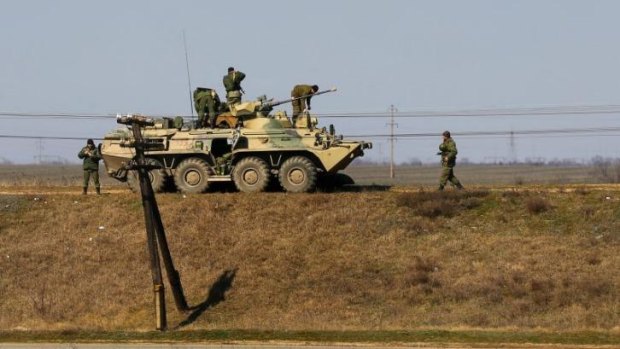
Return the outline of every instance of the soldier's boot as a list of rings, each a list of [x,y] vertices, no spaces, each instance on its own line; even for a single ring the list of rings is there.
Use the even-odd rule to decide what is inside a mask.
[[[100,187],[96,187],[96,191],[97,195],[101,195]]]
[[[443,185],[439,185],[438,190],[439,191],[443,191],[444,190],[444,186]]]
[[[464,190],[464,188],[462,184],[461,183],[457,183],[456,186],[457,190]]]
[[[87,187],[83,187],[83,190],[82,195],[86,195],[87,193]]]

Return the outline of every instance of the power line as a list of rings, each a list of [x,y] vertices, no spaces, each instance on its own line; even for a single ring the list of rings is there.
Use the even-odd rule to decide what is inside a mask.
[[[590,115],[620,114],[620,105],[612,104],[608,105],[559,106],[545,107],[523,107],[480,109],[446,110],[409,111],[401,112],[393,116],[399,118],[425,118],[448,117],[492,117],[515,116],[545,116]],[[64,118],[69,119],[111,119],[116,117],[116,114],[78,113],[48,113],[18,112],[0,111],[0,117],[5,118],[56,118],[60,119]],[[314,116],[328,118],[392,118],[391,112],[356,112],[324,113],[314,114]],[[148,114],[152,117],[163,117],[167,115],[155,114]],[[192,116],[182,115],[184,117],[189,118]],[[168,114],[176,116],[181,114]]]
[[[559,135],[557,134],[570,135],[588,133],[597,133],[620,132],[620,127],[602,127],[600,128],[582,128],[560,129],[548,129],[511,131],[475,131],[451,132],[453,135],[462,137],[477,136],[504,136],[535,135]],[[434,133],[405,133],[395,134],[394,137],[405,138],[413,138],[436,137],[440,136],[440,133],[432,132]],[[351,138],[391,138],[392,134],[362,134],[354,135],[345,135]]]
[[[459,137],[479,137],[520,136],[554,135],[569,136],[577,136],[587,134],[594,136],[607,136],[611,133],[620,133],[620,127],[599,127],[597,128],[575,128],[553,129],[519,130],[475,131],[465,131],[459,132],[453,131],[452,134]],[[378,138],[393,139],[408,139],[437,137],[442,134],[434,132],[430,133],[412,133],[378,134],[354,134],[344,135],[345,138],[369,138],[374,139]],[[0,139],[4,138],[9,139],[24,139],[67,140],[83,140],[88,138],[92,138],[97,140],[101,140],[104,138],[95,138],[91,136],[84,136],[80,137],[72,136],[53,136],[31,135],[22,135],[0,134]]]
[[[620,113],[620,105],[591,105],[587,106],[569,106],[539,107],[533,108],[529,107],[513,108],[479,109],[443,111],[442,110],[410,111],[400,112],[396,117],[405,118],[421,118],[444,117],[484,117],[507,116],[525,116],[530,115],[534,116],[551,115],[565,115],[608,114],[615,114]],[[316,114],[316,116],[336,118],[359,117],[391,117],[390,113],[382,112],[344,112],[342,113],[334,113]]]
[[[77,137],[61,136],[39,136],[17,135],[12,135],[0,134],[0,139],[26,139],[49,140],[78,140],[82,141],[90,138],[94,140],[103,140],[103,138],[98,138],[90,136]]]
[[[486,114],[480,113],[461,113],[439,112],[432,112],[427,113],[423,112],[403,112],[394,117],[401,118],[433,118],[456,117],[499,117],[522,116],[570,116],[593,115],[605,115],[620,114],[620,108],[619,110],[599,111],[582,111],[530,112],[513,112],[491,113]],[[390,114],[380,113],[341,113],[339,114],[313,114],[317,117],[328,118],[389,118]]]
[[[7,119],[37,118],[64,119],[112,119],[116,118],[116,114],[87,114],[59,113],[35,113],[13,112],[0,112],[0,117]]]

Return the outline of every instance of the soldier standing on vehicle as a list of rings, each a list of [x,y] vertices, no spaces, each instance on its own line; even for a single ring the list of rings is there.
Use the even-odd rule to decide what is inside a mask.
[[[83,195],[86,195],[87,193],[90,177],[92,176],[96,191],[97,194],[100,195],[99,168],[99,163],[101,156],[99,149],[95,145],[93,139],[87,139],[87,145],[81,149],[82,150],[78,153],[78,157],[83,160]]]
[[[226,90],[226,94],[227,102],[230,107],[241,102],[241,97],[244,92],[240,84],[243,79],[245,78],[245,74],[239,71],[236,71],[234,67],[228,67],[228,74],[223,77],[223,83]]]
[[[295,86],[291,92],[291,98],[298,98],[292,101],[293,111],[292,119],[294,124],[300,113],[306,110],[311,110],[311,99],[313,94],[319,90],[319,85],[308,85],[300,84]],[[309,96],[305,98],[299,98],[305,96]]]
[[[454,168],[456,161],[457,149],[456,144],[452,138],[449,131],[444,131],[442,135],[443,137],[443,142],[439,146],[440,151],[437,155],[441,155],[442,172],[440,177],[439,190],[443,190],[445,186],[448,181],[458,189],[463,189],[463,186],[454,174]]]
[[[220,100],[218,95],[214,89],[199,87],[193,92],[194,106],[198,116],[199,127],[215,127],[215,120],[220,109]]]

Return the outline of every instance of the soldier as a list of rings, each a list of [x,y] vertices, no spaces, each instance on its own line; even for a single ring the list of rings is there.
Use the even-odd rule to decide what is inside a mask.
[[[458,189],[463,189],[463,186],[454,174],[453,168],[454,168],[456,161],[456,156],[458,152],[456,145],[449,131],[444,131],[442,135],[443,137],[443,142],[439,146],[440,151],[437,155],[441,155],[442,171],[441,178],[440,176],[439,191],[443,190],[448,180]]]
[[[95,145],[93,139],[87,139],[87,145],[81,149],[82,150],[78,153],[78,157],[83,160],[83,195],[87,195],[88,186],[91,175],[92,175],[97,195],[100,195],[99,168],[99,161],[101,158],[100,150]]]
[[[226,94],[227,102],[230,107],[241,102],[241,96],[244,92],[240,85],[241,81],[245,78],[245,74],[239,71],[235,71],[234,67],[228,67],[228,74],[223,77],[223,83],[226,90]]]
[[[315,93],[319,90],[319,85],[305,85],[301,84],[295,86],[291,92],[291,98],[296,98],[304,96],[308,96],[310,97],[297,99],[292,102],[293,109],[293,113],[292,118],[294,124],[299,115],[305,110],[311,110],[311,104],[310,104],[312,96]]]
[[[215,120],[219,112],[221,103],[218,95],[214,89],[199,87],[193,92],[194,106],[198,116],[199,127],[215,127]]]

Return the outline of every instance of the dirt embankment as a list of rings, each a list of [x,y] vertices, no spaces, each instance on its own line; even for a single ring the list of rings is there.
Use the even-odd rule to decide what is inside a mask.
[[[212,193],[204,195],[159,194],[158,198],[169,241],[190,304],[196,307],[190,315],[176,312],[168,293],[170,324],[185,329],[344,330],[383,330],[427,328],[493,328],[542,329],[568,331],[592,329],[612,330],[620,325],[620,254],[619,189],[591,188],[583,186],[570,191],[510,190],[470,190],[463,192],[377,191],[368,186],[365,191],[293,195],[282,193],[251,195],[239,193]],[[23,195],[0,195],[0,328],[57,329],[137,330],[153,328],[152,294],[140,197],[126,191],[84,196],[63,192],[53,195],[41,192]]]

